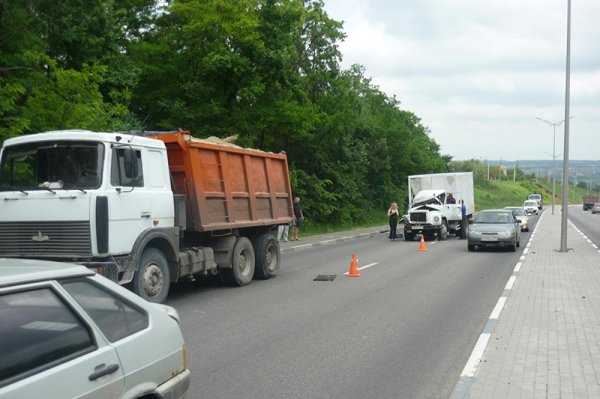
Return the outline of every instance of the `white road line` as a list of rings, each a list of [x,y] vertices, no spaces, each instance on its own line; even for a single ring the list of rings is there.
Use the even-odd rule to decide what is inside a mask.
[[[525,256],[521,256],[520,259],[521,261],[525,260]]]
[[[516,278],[515,276],[511,276],[508,281],[506,285],[505,289],[510,290],[512,289],[515,282]]]
[[[498,319],[506,302],[507,298],[508,297],[500,297],[495,307],[491,313],[489,317],[489,319]]]
[[[596,244],[592,244],[592,246],[594,249],[598,249],[598,246]]]
[[[358,270],[362,270],[368,268],[369,268],[378,264],[377,262],[369,264],[368,264],[364,266],[358,268]]]
[[[526,247],[523,251],[523,254],[528,254],[529,250],[528,246],[527,249]]]
[[[369,264],[368,264],[364,266],[357,268],[359,271],[364,269],[369,268],[378,264],[377,262]],[[348,275],[349,273],[350,272],[345,272],[344,275]]]
[[[522,264],[522,262],[518,262],[515,267],[514,272],[519,272],[521,268]]]
[[[492,335],[488,333],[483,333],[485,334],[481,334],[460,376],[467,377],[474,377],[476,371],[479,364],[480,363],[489,340]]]

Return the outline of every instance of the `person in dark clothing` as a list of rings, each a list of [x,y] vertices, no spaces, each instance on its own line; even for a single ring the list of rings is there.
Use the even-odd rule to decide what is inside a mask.
[[[293,207],[293,222],[292,226],[291,231],[292,236],[290,240],[295,241],[299,240],[298,233],[299,235],[299,228],[301,227],[301,223],[304,218],[300,204],[300,198],[295,196]]]
[[[456,200],[451,192],[450,194],[449,192],[447,199],[447,204],[456,204]]]
[[[466,233],[468,223],[467,216],[467,212],[466,207],[464,203],[464,200],[460,200],[461,210],[461,215],[462,215],[460,228],[461,226],[461,234],[460,239],[465,239],[467,238]]]
[[[397,228],[399,213],[397,205],[397,203],[393,202],[387,212],[389,219],[390,230],[389,237],[390,240],[395,241],[397,237]]]

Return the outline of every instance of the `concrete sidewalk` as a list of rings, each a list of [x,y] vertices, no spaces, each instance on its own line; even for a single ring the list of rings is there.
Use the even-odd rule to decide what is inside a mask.
[[[560,211],[552,215],[548,209],[542,215],[498,303],[493,311],[450,398],[600,398],[600,254],[597,247],[569,222],[568,231],[568,253],[559,253],[561,215]]]

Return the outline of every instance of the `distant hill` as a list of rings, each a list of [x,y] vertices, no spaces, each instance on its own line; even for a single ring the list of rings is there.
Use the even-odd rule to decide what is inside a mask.
[[[539,179],[548,179],[548,176],[551,176],[552,166],[552,159],[548,160],[520,160],[516,161],[496,160],[488,160],[490,166],[497,166],[501,165],[510,170],[515,165],[526,174],[535,176]],[[569,160],[569,180],[576,183],[577,181],[589,180],[595,183],[600,183],[600,160]],[[562,172],[563,164],[562,159],[557,159],[555,162],[556,181],[562,181]]]

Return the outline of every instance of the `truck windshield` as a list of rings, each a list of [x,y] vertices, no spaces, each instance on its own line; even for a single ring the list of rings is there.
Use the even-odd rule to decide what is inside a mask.
[[[101,143],[69,141],[31,143],[5,147],[0,162],[0,191],[11,191],[69,189],[76,189],[80,190],[98,188],[102,181],[102,166],[104,154],[104,147]]]

